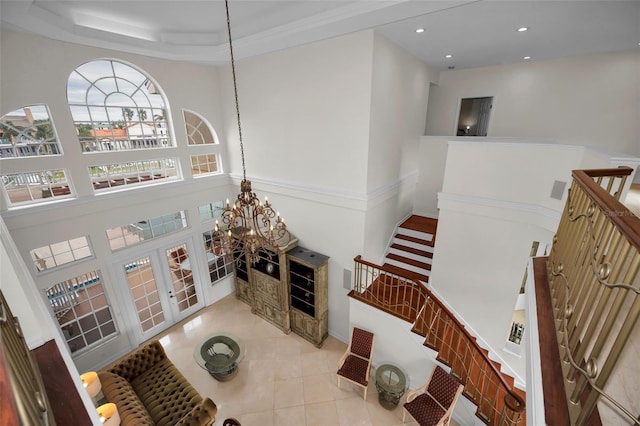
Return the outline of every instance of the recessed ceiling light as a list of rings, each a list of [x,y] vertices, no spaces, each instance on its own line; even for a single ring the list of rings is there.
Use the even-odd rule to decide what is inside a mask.
[[[531,56],[524,56],[523,58],[524,60],[528,60],[531,59]]]
[[[524,32],[528,30],[530,28],[526,27],[521,27],[516,30],[519,32]]]
[[[446,57],[448,59],[453,57],[453,55],[449,54],[445,55],[445,59]]]
[[[423,28],[419,28],[414,31],[417,33],[422,33],[426,30]]]

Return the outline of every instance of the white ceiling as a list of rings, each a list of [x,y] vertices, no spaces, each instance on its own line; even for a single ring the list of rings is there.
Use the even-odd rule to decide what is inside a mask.
[[[337,0],[230,0],[230,14],[235,57],[239,59],[369,28],[375,29],[437,69],[459,69],[519,62],[527,55],[533,61],[593,53],[640,48],[640,0],[477,0],[363,0],[357,1]],[[94,0],[74,1],[42,0],[0,0],[1,28],[37,33],[54,39],[170,59],[212,64],[229,62],[225,7],[222,0]],[[522,25],[531,28],[522,34],[515,30]],[[426,30],[420,34],[414,32],[419,26]]]

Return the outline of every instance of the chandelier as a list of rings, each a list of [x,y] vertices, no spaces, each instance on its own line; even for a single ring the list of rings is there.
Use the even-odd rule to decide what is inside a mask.
[[[252,265],[259,261],[259,249],[266,248],[276,251],[281,242],[287,243],[290,237],[283,218],[274,210],[266,197],[263,204],[252,190],[250,181],[246,179],[246,172],[238,96],[234,58],[229,15],[228,0],[225,0],[231,64],[240,147],[243,174],[239,193],[234,203],[231,205],[228,198],[221,217],[222,227],[216,220],[214,238],[220,242],[223,255],[233,255],[239,259],[245,254]]]

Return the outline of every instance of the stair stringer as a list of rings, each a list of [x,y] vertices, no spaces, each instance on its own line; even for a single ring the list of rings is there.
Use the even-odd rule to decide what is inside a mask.
[[[488,351],[488,355],[489,359],[496,362],[500,365],[499,369],[502,374],[512,377],[514,380],[514,386],[519,389],[526,392],[526,380],[522,377],[510,367],[508,362],[503,359],[482,337],[479,333],[476,332],[470,324],[466,322],[462,316],[451,306],[446,301],[433,287],[433,285],[425,284],[427,287],[433,294],[456,318],[465,328],[471,336],[475,338],[480,347]]]
[[[412,324],[359,301],[353,298],[349,298],[350,310],[350,328],[354,326],[373,332],[376,336],[372,366],[371,381],[375,383],[375,368],[381,364],[391,362],[401,367],[408,376],[408,385],[410,389],[415,389],[426,382],[435,366],[439,365],[447,371],[451,368],[436,360],[437,352],[424,346],[422,337],[411,331]],[[461,426],[487,426],[475,414],[477,408],[475,404],[463,396],[458,401],[453,413],[453,419]],[[404,397],[399,403],[404,403]]]

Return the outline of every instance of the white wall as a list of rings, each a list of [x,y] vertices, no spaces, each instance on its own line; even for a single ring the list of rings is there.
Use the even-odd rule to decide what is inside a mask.
[[[566,196],[566,188],[562,200],[550,199],[551,189],[555,180],[571,183],[571,171],[581,164],[584,151],[582,147],[543,143],[528,143],[518,140],[484,141],[449,141],[442,191],[438,195],[439,220],[438,237],[429,284],[446,302],[524,382],[525,375],[525,358],[516,356],[503,350],[506,341],[532,242],[549,243],[557,227]]]
[[[640,155],[640,144],[637,137],[640,132],[640,52],[635,50],[569,58],[550,61],[539,61],[463,70],[445,71],[441,73],[438,85],[433,86],[430,95],[426,131],[427,136],[454,135],[460,98],[484,96],[495,96],[489,126],[488,137],[520,137],[553,139],[562,144],[604,146],[630,155]]]
[[[429,85],[435,74],[428,66],[379,34],[375,33],[373,46],[371,112],[367,165],[367,186],[369,202],[365,223],[365,240],[362,255],[368,260],[377,262],[381,260],[392,232],[398,222],[412,213],[416,178],[419,164],[417,160],[419,141],[423,132],[429,92]]]
[[[367,209],[367,157],[371,103],[373,31],[365,31],[247,59],[236,63],[236,68],[247,174],[255,192],[269,196],[269,200],[280,211],[292,233],[299,239],[299,245],[329,256],[329,333],[342,340],[348,340],[348,291],[343,285],[344,269],[353,270],[353,258],[362,251],[365,213]],[[225,116],[225,136],[229,140],[232,172],[235,179],[242,172],[238,148],[233,150],[233,145],[239,145],[236,118],[232,113],[233,97],[230,67],[222,67],[219,74],[225,103],[229,107]]]
[[[249,179],[262,179],[330,191],[363,194],[366,189],[366,156],[369,133],[371,90],[372,32],[365,31],[247,59],[236,63],[238,90],[247,172]],[[226,121],[226,137],[231,147],[239,147],[236,117],[232,113],[233,97],[230,67],[223,67],[219,74],[227,108]],[[231,160],[233,174],[241,173],[239,150],[233,148]]]

